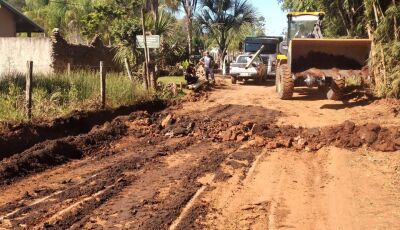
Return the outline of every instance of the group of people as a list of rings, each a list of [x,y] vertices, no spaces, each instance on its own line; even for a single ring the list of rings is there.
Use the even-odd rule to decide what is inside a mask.
[[[210,55],[208,51],[203,52],[203,57],[199,60],[199,64],[203,66],[204,68],[205,73],[206,81],[210,82],[214,82],[214,77],[213,68],[215,61],[214,63],[214,58]],[[194,64],[189,64],[188,68],[186,69],[185,80],[186,80],[188,84],[193,84],[197,82],[198,81],[198,77],[196,74],[196,68]]]

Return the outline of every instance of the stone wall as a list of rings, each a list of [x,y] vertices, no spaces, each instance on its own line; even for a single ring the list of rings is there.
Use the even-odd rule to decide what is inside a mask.
[[[53,48],[52,49],[53,67],[55,71],[63,71],[67,68],[67,64],[70,63],[71,65],[71,69],[98,69],[100,61],[103,61],[105,66],[107,70],[116,71],[121,71],[121,66],[114,61],[115,52],[115,48],[105,46],[99,37],[97,35],[89,45],[84,45],[70,44],[66,42],[57,29],[55,29],[51,37],[52,43]]]
[[[66,71],[69,62],[72,70],[81,69],[99,69],[99,62],[102,60],[107,71],[121,71],[122,69],[120,65],[113,61],[115,54],[115,48],[104,46],[99,37],[95,37],[90,45],[84,45],[68,44],[60,34],[58,30],[54,30],[50,38],[37,37],[27,38],[20,37],[4,38],[0,38],[0,75],[17,72],[22,73],[26,73],[26,65],[27,61],[32,60],[34,73],[49,73]]]

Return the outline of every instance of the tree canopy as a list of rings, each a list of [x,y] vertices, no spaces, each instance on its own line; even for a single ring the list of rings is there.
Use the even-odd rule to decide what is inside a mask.
[[[197,15],[197,19],[207,34],[216,41],[221,54],[225,54],[235,35],[235,32],[239,31],[241,27],[247,23],[254,23],[257,19],[257,13],[253,6],[246,1],[248,0],[219,0],[215,1],[209,0],[202,0],[201,3],[202,11]],[[224,55],[220,58],[222,59]]]

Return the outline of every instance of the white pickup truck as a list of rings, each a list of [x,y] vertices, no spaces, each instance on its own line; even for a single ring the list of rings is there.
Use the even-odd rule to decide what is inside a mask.
[[[249,67],[250,68],[246,68],[246,65],[249,63],[253,56],[253,54],[242,54],[237,57],[236,61],[232,62],[230,65],[230,73],[232,84],[236,84],[237,81],[246,81],[250,79],[251,79],[257,82],[261,82],[265,80],[266,74],[266,67],[265,65],[260,58],[261,57],[256,57]]]

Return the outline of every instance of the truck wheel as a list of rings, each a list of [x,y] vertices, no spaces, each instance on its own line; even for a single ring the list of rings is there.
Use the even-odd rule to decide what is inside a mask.
[[[236,84],[237,82],[237,81],[236,77],[232,76],[231,77],[231,82],[232,84]]]
[[[287,64],[283,64],[278,67],[276,75],[276,90],[279,98],[285,100],[291,99],[293,95],[294,87],[294,81],[291,75],[289,68]]]
[[[334,79],[331,84],[331,86],[328,92],[327,93],[327,98],[331,100],[339,100],[341,99],[343,95],[343,91],[345,87],[345,79],[343,78],[339,78],[341,79]]]

